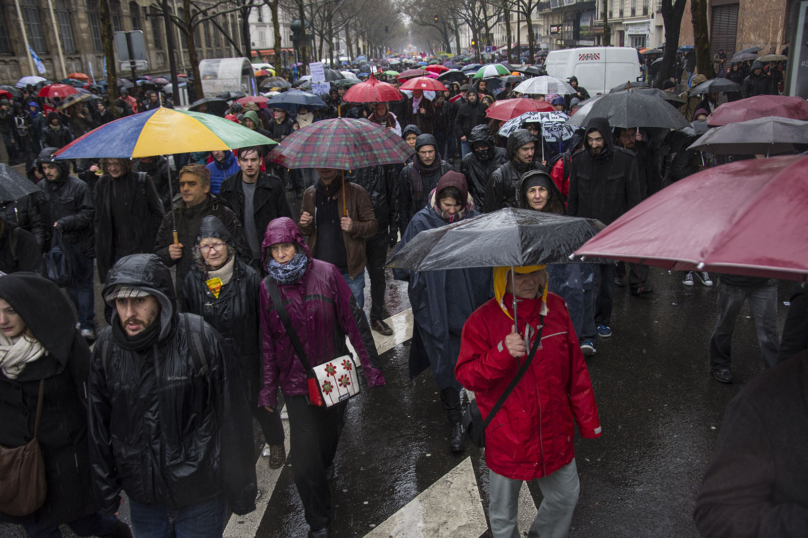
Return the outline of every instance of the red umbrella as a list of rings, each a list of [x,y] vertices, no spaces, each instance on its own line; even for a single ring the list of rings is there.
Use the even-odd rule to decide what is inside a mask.
[[[694,270],[808,281],[808,243],[805,231],[808,227],[808,181],[808,156],[799,155],[741,161],[708,169],[681,180],[652,196],[625,214],[580,248],[575,254],[647,264],[675,270]]]
[[[426,75],[427,71],[420,69],[411,69],[400,73],[396,78],[400,81],[415,77],[421,77]]]
[[[436,65],[431,65],[427,66],[424,68],[426,71],[438,74],[445,72],[449,70],[449,68],[439,64],[434,64]]]
[[[6,99],[13,100],[13,96],[8,91],[4,90],[0,90],[0,98],[4,98]]]
[[[360,83],[353,86],[347,90],[343,98],[344,102],[360,103],[383,102],[398,101],[402,99],[401,93],[390,84],[384,82],[378,81],[371,72],[369,79],[365,82]]]
[[[45,86],[39,91],[38,96],[41,97],[52,98],[56,97],[63,98],[78,93],[76,89],[70,85],[57,83]]]
[[[89,81],[91,79],[90,78],[87,74],[75,72],[68,75],[67,78],[70,79],[85,81]]]
[[[427,77],[418,77],[409,80],[401,85],[400,89],[405,90],[439,91],[446,91],[448,90],[445,85],[438,81]]]
[[[723,104],[718,107],[707,119],[708,126],[718,126],[771,116],[775,116],[801,120],[808,120],[808,102],[799,97],[768,95],[757,96]]]
[[[499,120],[506,121],[529,112],[547,112],[556,110],[549,102],[525,98],[516,98],[497,101],[486,110],[486,117]]]
[[[267,108],[267,103],[269,100],[268,98],[261,96],[248,96],[237,99],[235,102],[243,105],[247,103],[252,102],[258,104],[259,108]]]

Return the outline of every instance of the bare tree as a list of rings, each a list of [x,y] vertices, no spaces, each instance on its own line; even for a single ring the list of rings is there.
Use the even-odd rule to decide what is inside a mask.
[[[609,24],[609,5],[608,7],[609,0],[603,0],[603,33],[602,44],[607,47],[611,45],[611,36]]]
[[[708,0],[691,0],[691,11],[698,73],[703,75],[709,79],[713,78],[713,70],[712,61],[710,53],[710,45],[707,20],[707,6]]]
[[[655,86],[661,88],[663,81],[670,79],[673,74],[672,70],[677,52],[682,20],[687,0],[661,0],[661,12],[664,23],[666,44],[659,71],[654,82]]]
[[[111,21],[110,10],[108,0],[98,0],[101,37],[106,60],[107,74],[110,108],[115,117],[119,116],[117,109],[113,104],[118,97],[116,65],[114,55],[113,32]]]

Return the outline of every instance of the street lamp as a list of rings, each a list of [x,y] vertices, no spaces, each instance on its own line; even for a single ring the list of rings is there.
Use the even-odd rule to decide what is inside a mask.
[[[179,95],[178,81],[177,72],[174,54],[174,48],[172,27],[168,9],[168,4],[167,0],[161,0],[160,5],[163,13],[166,31],[166,43],[169,60],[169,65],[173,90],[175,98]],[[148,8],[155,2],[152,0],[134,0],[139,7]]]

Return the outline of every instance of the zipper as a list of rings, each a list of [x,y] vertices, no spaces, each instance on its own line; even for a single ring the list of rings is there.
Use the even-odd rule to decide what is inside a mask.
[[[543,416],[542,407],[540,399],[540,394],[538,382],[535,383],[537,394],[537,400],[539,408],[539,431],[540,449],[542,460],[543,474],[545,478],[547,476],[546,469],[546,462],[543,449],[543,437],[542,428]],[[541,338],[540,334],[537,334],[537,338]],[[541,342],[539,345],[541,346]]]

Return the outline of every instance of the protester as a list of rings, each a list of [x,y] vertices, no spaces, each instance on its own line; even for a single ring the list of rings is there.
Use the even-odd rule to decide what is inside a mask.
[[[520,176],[531,170],[545,170],[540,160],[535,160],[536,139],[527,129],[519,129],[509,135],[506,149],[508,161],[493,172],[489,178],[485,193],[484,204],[484,212],[489,213],[505,207],[520,207],[519,194],[517,189]]]
[[[206,165],[211,174],[210,191],[214,194],[219,195],[220,187],[225,180],[236,173],[240,170],[238,161],[235,155],[230,150],[224,151],[212,151],[211,153],[213,160]]]
[[[779,339],[777,325],[777,294],[778,286],[776,280],[758,277],[724,274],[719,277],[718,294],[718,318],[710,342],[710,373],[720,383],[728,384],[733,382],[731,371],[731,343],[736,321],[744,302],[748,302],[756,326],[758,342],[764,359],[764,365],[767,369],[776,366],[779,362],[778,355]]]
[[[14,127],[13,114],[11,111],[11,102],[7,99],[0,99],[0,163],[11,165],[11,156],[16,154],[17,150],[13,131]]]
[[[42,218],[40,204],[41,206],[43,196],[39,191],[22,197],[14,201],[6,202],[0,202],[0,216],[4,217],[5,221],[21,229],[31,233],[35,239],[40,251],[45,247],[46,228]],[[38,173],[37,167],[32,167],[37,173]]]
[[[423,134],[434,134],[434,108],[432,102],[423,95],[423,91],[419,90],[414,90],[410,100],[409,111],[415,123]]]
[[[259,147],[248,147],[239,149],[238,164],[239,170],[224,181],[221,186],[220,197],[233,211],[243,225],[246,240],[250,248],[251,255],[248,261],[254,269],[261,271],[261,242],[269,222],[281,216],[292,217],[282,182],[277,176],[260,171],[261,159],[261,151]]]
[[[496,142],[487,125],[478,125],[472,129],[468,142],[472,151],[461,160],[461,172],[467,180],[469,191],[474,201],[476,207],[482,208],[485,198],[488,181],[493,172],[508,161],[506,149],[496,147]]]
[[[778,355],[778,363],[783,362],[791,357],[808,348],[808,285],[805,283],[794,283],[789,301],[789,307],[783,330],[782,338],[780,343]]]
[[[374,112],[368,118],[369,121],[380,125],[391,130],[399,136],[402,135],[401,127],[395,114],[394,114],[388,110],[388,104],[384,102],[380,102],[375,104]]]
[[[577,98],[581,101],[584,101],[590,98],[590,95],[585,88],[581,87],[576,76],[571,76],[569,79],[570,86],[574,89],[576,93],[568,96],[570,98]],[[568,108],[572,108],[571,106]]]
[[[583,130],[576,130],[570,139],[569,144],[566,151],[555,156],[548,161],[547,168],[557,187],[563,196],[565,201],[567,200],[569,191],[569,183],[571,167],[571,157],[578,151],[582,150],[584,145]]]
[[[351,290],[360,308],[364,308],[364,271],[366,264],[366,239],[374,237],[379,229],[370,199],[365,189],[340,177],[341,170],[318,168],[318,180],[313,187],[309,187],[303,195],[299,224],[301,233],[306,236],[309,250],[314,259],[325,261],[337,267]]]
[[[98,126],[104,125],[112,121],[115,119],[111,112],[107,109],[105,105],[103,100],[99,100],[96,105],[97,115],[97,122]]]
[[[177,174],[171,174],[169,168],[167,158],[160,156],[158,157],[143,157],[138,159],[134,164],[133,170],[136,172],[145,172],[152,182],[163,205],[164,213],[170,213],[173,205],[172,192],[176,197],[179,193],[179,187]],[[171,186],[168,185],[171,180]]]
[[[770,75],[764,74],[764,65],[760,60],[756,60],[752,65],[751,72],[743,81],[741,92],[743,98],[747,98],[759,95],[772,94],[777,94],[771,90]]]
[[[603,118],[590,118],[584,137],[584,150],[574,154],[571,160],[570,183],[567,211],[567,215],[597,219],[608,225],[641,201],[636,155],[622,148],[615,148],[608,121]],[[595,309],[595,321],[598,326],[597,331],[600,338],[609,338],[612,334],[611,323],[612,301],[616,269],[613,264],[599,264],[600,285],[597,295]]]
[[[529,536],[563,537],[568,535],[580,488],[573,443],[576,422],[582,437],[588,439],[600,437],[602,433],[589,374],[576,340],[572,322],[562,299],[546,290],[548,277],[542,265],[511,268],[498,266],[493,272],[494,297],[473,312],[463,328],[460,352],[455,372],[460,383],[474,393],[481,415],[486,417],[514,377],[538,338],[541,344],[523,379],[517,384],[485,432],[485,458],[489,473],[490,506],[488,511],[493,538],[510,538],[521,535],[517,527],[519,494],[523,481],[537,480],[543,499],[529,532]],[[514,312],[514,294],[519,305]]]
[[[461,159],[467,155],[471,150],[469,139],[471,135],[472,129],[478,125],[486,124],[486,107],[478,100],[479,96],[477,90],[469,89],[466,95],[466,102],[459,107],[453,120],[454,126],[454,135],[461,140]]]
[[[131,159],[101,159],[101,165],[105,173],[97,182],[95,190],[95,249],[100,283],[104,283],[108,272],[116,261],[131,254],[153,252],[157,233],[164,216],[163,206],[151,181],[145,172],[133,172]]]
[[[554,109],[558,112],[566,112],[567,108],[567,103],[563,96],[556,96],[551,103]]]
[[[106,514],[118,510],[119,494],[122,489],[129,499],[132,526],[137,536],[187,536],[221,538],[228,510],[241,515],[255,510],[256,486],[252,432],[249,411],[236,358],[218,332],[197,315],[177,313],[175,292],[169,269],[154,254],[136,254],[120,259],[110,271],[102,295],[109,309],[108,327],[94,348],[90,366],[89,409],[91,441],[90,446],[94,491]]]
[[[268,459],[269,467],[275,469],[282,467],[285,460],[284,433],[279,413],[271,413],[257,403],[262,384],[263,372],[261,357],[259,298],[261,278],[259,273],[236,256],[231,234],[218,218],[208,215],[202,221],[196,243],[194,255],[196,263],[184,281],[182,311],[200,315],[220,334],[237,358],[245,393],[253,416],[261,427],[266,444],[262,455]]]
[[[432,134],[422,134],[417,137],[415,147],[416,152],[412,162],[406,165],[402,170],[399,177],[399,226],[402,236],[413,216],[427,205],[431,191],[436,187],[439,180],[449,171],[453,170],[452,166],[441,157],[437,150],[437,142]]]
[[[55,112],[50,112],[47,116],[47,125],[42,132],[42,146],[59,149],[71,142],[73,138],[68,128],[62,125],[59,114]]]
[[[347,354],[344,342],[346,335],[357,353],[368,388],[385,385],[374,343],[363,313],[356,303],[338,268],[329,263],[313,258],[298,228],[291,219],[282,217],[270,222],[262,244],[264,262],[269,274],[260,292],[260,302],[263,343],[264,384],[258,402],[272,413],[279,413],[277,398],[278,386],[283,393],[289,419],[291,452],[294,456],[293,477],[313,538],[325,538],[329,536],[331,501],[329,480],[334,477],[334,459],[343,424],[347,400],[328,407],[309,405],[307,373],[277,312],[280,306],[273,303],[267,285],[275,285],[297,339],[302,343],[309,366],[313,367]],[[316,311],[316,316],[309,315],[309,311]]]
[[[6,221],[4,217],[0,215],[0,275],[24,271],[42,274],[44,269],[44,264],[39,244],[33,234],[19,227],[13,223]]]
[[[490,298],[490,270],[478,268],[419,272],[397,269],[392,270],[396,279],[408,281],[408,295],[413,313],[413,339],[409,356],[411,378],[430,366],[450,425],[450,448],[452,452],[464,451],[464,435],[461,423],[462,413],[462,386],[455,377],[454,370],[460,348],[461,329],[471,313]],[[477,215],[463,174],[448,170],[429,194],[429,205],[420,210],[409,223],[397,249],[401,250],[421,231],[439,228]]]
[[[211,214],[221,220],[233,237],[236,253],[247,261],[251,258],[250,248],[246,241],[243,230],[235,213],[223,204],[221,199],[210,193],[210,172],[205,166],[192,164],[182,168],[179,173],[179,188],[182,201],[175,205],[173,211],[165,216],[158,230],[155,251],[163,263],[170,267],[176,265],[176,290],[181,299],[181,286],[194,263],[192,246],[198,234],[202,219]],[[174,236],[175,232],[177,236],[176,242]]]
[[[420,130],[416,125],[410,124],[405,127],[402,131],[402,137],[405,141],[411,148],[415,149],[417,138],[419,136],[422,134]],[[411,163],[413,161],[414,155],[410,155],[412,156],[408,157],[407,163]]]
[[[80,262],[73,269],[72,282],[64,288],[77,310],[82,338],[95,339],[93,272],[93,260],[95,256],[94,219],[95,208],[90,190],[85,183],[69,174],[70,166],[69,161],[54,159],[53,154],[57,149],[49,146],[41,152],[38,159],[40,172],[45,176],[46,181],[41,181],[38,185],[43,193],[43,201],[40,208],[47,233],[45,244],[50,246],[53,231],[61,232],[67,243],[76,247],[76,259]]]

